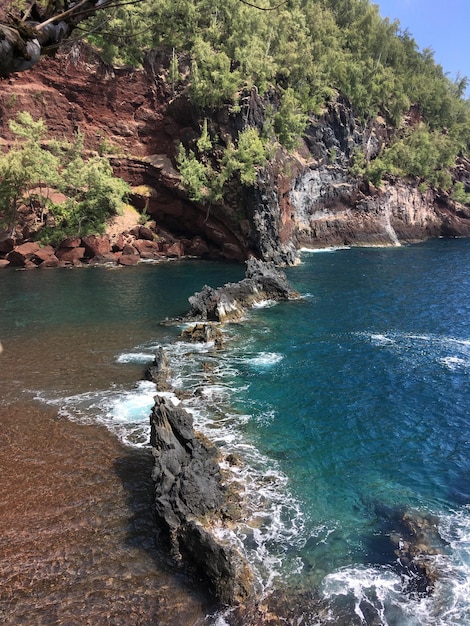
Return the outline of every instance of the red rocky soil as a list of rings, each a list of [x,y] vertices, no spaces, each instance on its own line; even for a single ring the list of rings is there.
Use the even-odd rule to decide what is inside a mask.
[[[85,150],[92,152],[106,153],[110,158],[115,174],[125,179],[134,188],[129,202],[149,219],[144,229],[139,226],[146,219],[131,211],[113,222],[106,236],[65,242],[51,255],[19,247],[32,238],[38,228],[38,218],[25,207],[20,221],[21,226],[12,237],[7,233],[0,234],[0,267],[10,264],[27,267],[79,264],[91,261],[112,261],[127,265],[136,263],[141,258],[179,257],[185,255],[241,260],[248,255],[243,241],[227,228],[222,219],[189,202],[180,182],[173,160],[180,138],[195,135],[193,115],[184,98],[174,103],[172,90],[166,85],[159,60],[148,70],[116,69],[106,65],[88,48],[80,43],[53,58],[44,57],[32,70],[0,80],[0,148],[7,150],[14,138],[7,123],[20,111],[28,110],[35,119],[43,118],[48,128],[48,137],[72,140],[78,130],[84,135]],[[115,231],[121,223],[122,231]]]

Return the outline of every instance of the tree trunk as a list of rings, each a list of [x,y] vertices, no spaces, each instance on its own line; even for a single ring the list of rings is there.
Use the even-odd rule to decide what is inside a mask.
[[[94,14],[97,9],[104,8],[112,0],[83,0],[76,2],[72,0],[66,0],[62,2],[50,2],[44,13],[35,3],[31,6],[27,14],[20,19],[11,16],[6,20],[0,23],[0,76],[5,77],[12,73],[28,70],[35,65],[41,56],[52,49],[57,48],[60,43],[68,38],[78,23]]]

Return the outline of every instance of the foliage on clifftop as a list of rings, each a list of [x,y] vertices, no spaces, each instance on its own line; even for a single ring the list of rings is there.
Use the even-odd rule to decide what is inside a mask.
[[[264,128],[257,128],[268,154],[271,142],[276,141],[289,150],[294,149],[311,115],[317,113],[340,94],[350,102],[357,120],[367,129],[380,116],[388,126],[391,143],[372,155],[364,148],[355,155],[353,171],[376,183],[386,174],[415,177],[427,183],[451,189],[450,171],[459,155],[467,156],[470,151],[470,102],[463,97],[468,81],[463,77],[449,78],[442,67],[434,62],[432,49],[420,50],[411,34],[398,23],[381,18],[377,6],[366,0],[210,0],[133,0],[122,2],[113,2],[76,27],[99,50],[106,61],[112,64],[142,65],[146,50],[165,49],[166,64],[157,71],[164,73],[175,95],[183,91],[208,115],[217,108],[229,107],[232,112],[240,111],[242,95],[255,87],[265,103]],[[214,180],[204,153],[188,152],[179,159],[186,166],[191,164],[193,180],[198,162],[201,182],[196,195],[208,197],[204,177]],[[30,6],[26,0],[15,0],[15,6]],[[210,195],[219,192],[209,184]],[[413,121],[408,115],[411,109],[414,113]]]
[[[289,149],[293,148],[307,121],[308,115],[317,112],[340,92],[350,101],[357,118],[367,127],[380,115],[395,132],[391,152],[385,151],[373,165],[356,158],[356,171],[377,182],[384,173],[418,177],[434,185],[451,186],[448,171],[459,154],[468,154],[470,147],[470,102],[463,98],[468,81],[462,77],[451,80],[440,65],[435,64],[432,49],[420,50],[409,32],[401,29],[400,24],[381,18],[378,7],[367,0],[287,0],[279,4],[271,0],[257,0],[258,9],[240,0],[145,0],[135,5],[122,6],[92,18],[89,39],[99,47],[108,62],[142,63],[142,50],[163,46],[171,53],[168,76],[175,89],[187,87],[193,103],[207,109],[229,105],[236,110],[243,89],[255,88],[269,101],[274,90],[277,96],[272,127],[279,142]],[[417,112],[418,122],[410,126],[404,122],[411,107]],[[424,163],[426,150],[443,154]]]

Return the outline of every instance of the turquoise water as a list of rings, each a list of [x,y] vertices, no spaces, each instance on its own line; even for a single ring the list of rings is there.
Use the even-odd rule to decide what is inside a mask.
[[[245,486],[251,517],[227,536],[248,554],[266,594],[280,585],[300,593],[309,592],[321,610],[309,624],[469,625],[470,621],[470,242],[466,240],[439,241],[392,249],[354,249],[302,254],[302,265],[285,271],[302,296],[299,301],[267,305],[251,312],[245,321],[227,329],[227,347],[220,353],[174,341],[182,328],[158,325],[161,320],[187,311],[187,297],[206,283],[215,286],[241,277],[242,267],[227,265],[178,263],[110,271],[99,270],[0,273],[0,289],[5,298],[0,327],[6,357],[22,340],[40,350],[42,345],[73,345],[75,360],[69,359],[67,373],[57,364],[28,381],[28,390],[44,402],[56,404],[68,418],[104,423],[130,446],[146,446],[148,414],[155,390],[150,383],[137,382],[157,345],[165,345],[173,363],[175,385],[198,392],[184,403],[200,428],[227,451],[237,451],[246,462],[233,478]],[[410,592],[409,574],[399,565],[392,538],[401,532],[400,519],[407,512],[414,516],[437,516],[437,532],[429,539],[438,554],[430,558],[439,577],[433,595]],[[8,393],[18,393],[22,376],[8,371]],[[229,616],[219,616],[217,624],[230,623]]]

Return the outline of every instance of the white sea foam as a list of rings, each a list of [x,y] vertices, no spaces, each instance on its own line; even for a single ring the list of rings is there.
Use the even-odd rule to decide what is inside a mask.
[[[179,342],[166,346],[174,377],[173,383],[180,389],[194,392],[182,401],[182,406],[192,414],[195,428],[213,441],[224,455],[237,454],[243,461],[242,465],[231,465],[227,462],[222,462],[222,467],[237,485],[249,513],[246,519],[234,528],[219,527],[214,530],[219,536],[236,545],[245,554],[259,575],[259,582],[264,589],[268,589],[281,571],[285,554],[291,547],[302,543],[303,521],[299,504],[289,493],[286,476],[279,470],[276,462],[264,456],[244,435],[244,425],[255,417],[251,415],[236,413],[231,407],[232,399],[248,386],[240,384],[238,367],[247,363],[255,367],[268,367],[282,360],[282,355],[267,352],[248,357],[240,355],[237,349],[214,353],[210,351],[194,351],[193,344],[187,344],[185,348]],[[298,561],[292,565],[298,568]]]
[[[113,386],[106,390],[86,392],[74,395],[68,396],[41,393],[36,395],[38,400],[57,406],[59,415],[84,423],[102,423],[112,432],[127,445],[139,447],[149,445],[150,423],[149,417],[156,393],[155,384],[149,381],[140,381],[130,388],[118,387]]]
[[[448,548],[444,554],[431,557],[438,576],[433,593],[427,596],[417,598],[405,593],[407,578],[402,578],[389,566],[355,566],[343,568],[326,576],[322,584],[322,593],[330,608],[331,620],[333,624],[337,616],[348,605],[358,618],[360,624],[368,624],[373,614],[374,623],[390,626],[398,624],[402,626],[462,626],[470,624],[470,504],[454,512],[440,515],[439,531],[441,536],[448,544]]]
[[[394,344],[395,340],[390,337],[387,336],[382,334],[371,334],[370,336],[371,340],[374,344],[379,346],[386,345]]]
[[[439,526],[440,534],[448,543],[450,547],[449,553],[439,558],[439,567],[440,577],[436,586],[434,614],[438,616],[436,622],[440,626],[460,626],[464,624],[470,624],[470,505],[466,505],[460,509],[441,517]]]
[[[138,382],[134,389],[114,396],[108,403],[107,410],[105,415],[106,419],[121,422],[132,423],[148,421],[150,412],[153,405],[156,392],[155,384],[149,381],[142,380]]]
[[[389,624],[386,614],[388,607],[401,604],[403,600],[401,592],[402,588],[400,577],[390,569],[360,566],[344,568],[329,575],[324,579],[322,589],[324,598],[333,604],[333,614],[335,601],[340,597],[348,597],[354,606],[354,612],[359,619],[361,624],[369,624],[364,612],[375,617],[374,623]]]
[[[154,353],[142,352],[130,352],[121,354],[116,358],[116,362],[125,364],[126,363],[147,363],[152,361],[154,357]]]
[[[303,247],[298,250],[302,253],[329,253],[344,250],[349,250],[351,246],[329,246],[331,247],[317,248],[311,248]]]
[[[278,301],[268,299],[267,300],[263,300],[253,304],[253,308],[256,309],[270,308],[276,305]]]
[[[414,365],[432,361],[438,363],[453,372],[467,372],[470,368],[470,340],[440,335],[435,335],[392,332],[388,333],[357,333],[358,336],[368,337],[371,342],[378,347],[392,349],[408,361],[412,361]]]
[[[466,359],[461,359],[463,358],[448,356],[450,357],[446,357],[438,359],[440,363],[450,370],[453,371],[464,370],[470,367],[470,360]]]
[[[248,358],[247,361],[250,365],[262,368],[266,367],[270,367],[280,362],[284,358],[282,354],[271,352],[262,352],[257,355],[253,357]]]

